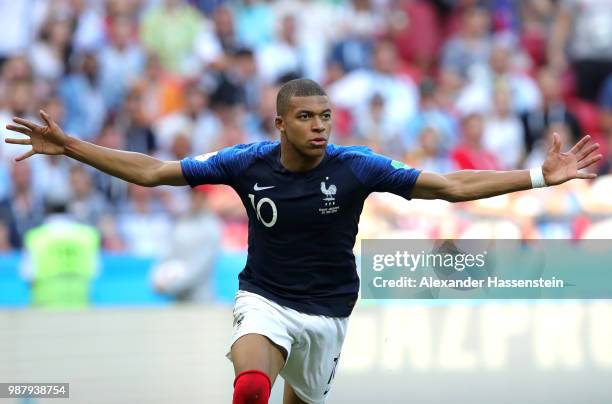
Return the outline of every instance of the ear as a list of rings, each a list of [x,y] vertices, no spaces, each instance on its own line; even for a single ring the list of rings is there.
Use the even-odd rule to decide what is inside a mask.
[[[275,126],[280,132],[284,132],[286,130],[286,126],[284,121],[282,117],[280,116],[276,116],[275,119]]]

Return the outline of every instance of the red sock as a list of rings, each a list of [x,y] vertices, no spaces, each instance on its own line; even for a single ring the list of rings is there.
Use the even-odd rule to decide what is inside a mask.
[[[234,385],[233,404],[268,404],[268,400],[270,396],[271,388],[271,383],[267,374],[258,370],[246,370],[237,375],[234,381]]]

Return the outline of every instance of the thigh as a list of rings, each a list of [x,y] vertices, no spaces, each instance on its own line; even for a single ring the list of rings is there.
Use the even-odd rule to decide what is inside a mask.
[[[277,306],[261,296],[240,291],[237,295],[234,310],[234,322],[233,333],[229,352],[227,356],[233,363],[236,374],[246,370],[260,370],[266,373],[270,378],[271,383],[273,384],[279,372],[283,368],[286,359],[291,351],[292,339],[290,327],[283,317]]]
[[[247,370],[259,370],[264,372],[269,376],[272,386],[277,376],[284,365],[286,354],[283,348],[275,344],[266,337],[259,334],[246,334],[235,341],[231,348],[231,352],[232,360],[235,372],[235,375]]]
[[[320,316],[310,316],[309,320],[305,321],[305,327],[303,333],[298,342],[292,348],[291,354],[287,360],[285,367],[281,370],[281,375],[290,386],[294,394],[306,403],[324,403],[333,381],[339,361],[341,350],[345,336],[348,318],[332,318]],[[288,390],[286,386],[285,391],[289,394]]]
[[[284,386],[283,404],[307,404],[307,403],[299,398],[291,386],[287,381],[285,381]]]

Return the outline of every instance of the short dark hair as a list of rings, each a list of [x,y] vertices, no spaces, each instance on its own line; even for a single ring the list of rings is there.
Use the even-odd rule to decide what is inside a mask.
[[[312,80],[301,78],[299,79],[290,80],[281,87],[278,93],[276,103],[277,114],[281,116],[285,115],[287,111],[290,99],[294,97],[321,96],[328,96],[319,84]]]

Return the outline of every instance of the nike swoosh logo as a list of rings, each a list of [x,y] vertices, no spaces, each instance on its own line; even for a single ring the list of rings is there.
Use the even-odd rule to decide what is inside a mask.
[[[263,190],[275,188],[275,186],[259,187],[257,183],[254,186],[254,191],[258,191]]]

